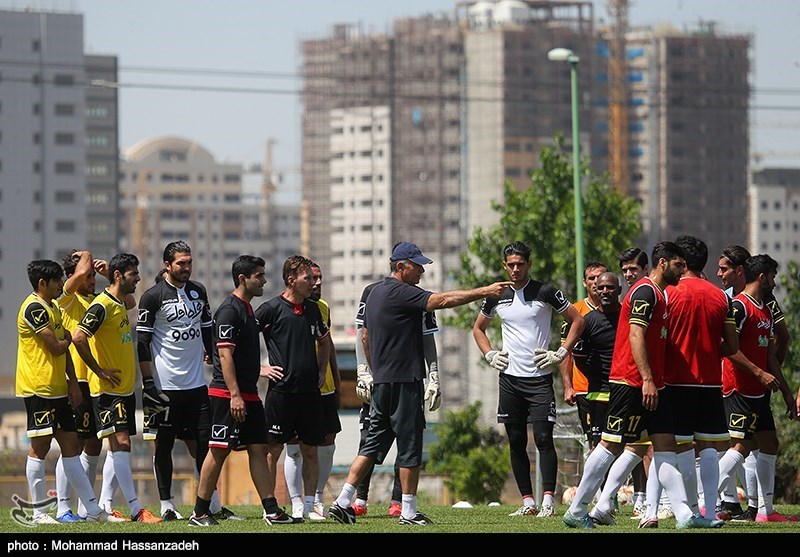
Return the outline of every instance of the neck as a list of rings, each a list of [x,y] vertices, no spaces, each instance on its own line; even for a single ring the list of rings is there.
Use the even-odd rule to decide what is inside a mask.
[[[659,289],[663,291],[666,287],[666,283],[663,277],[663,273],[658,270],[654,270],[650,273],[649,277],[656,285]]]
[[[167,275],[166,279],[169,284],[170,284],[177,289],[181,289],[185,286],[186,282],[182,282],[177,280],[171,276]]]
[[[303,296],[296,291],[288,287],[282,294],[284,298],[292,303],[297,304],[302,304],[305,299]]]
[[[248,294],[244,286],[245,285],[239,285],[233,292],[233,294],[244,301],[250,303],[253,297],[252,295]]]
[[[701,272],[697,271],[694,271],[687,269],[683,276],[683,277],[687,277],[700,278],[702,279]]]
[[[516,281],[514,281],[514,287],[517,291],[518,290],[522,288],[527,284],[529,280],[529,275],[528,277],[527,275]]]
[[[121,284],[117,283],[113,283],[107,288],[108,292],[118,300],[122,300],[124,296],[122,289]]]
[[[49,304],[52,301],[53,297],[48,294],[38,291],[34,291],[34,294],[38,297],[45,301]]]
[[[745,293],[757,302],[761,302],[763,298],[760,286],[758,282],[754,282],[749,284],[745,285],[743,292]]]

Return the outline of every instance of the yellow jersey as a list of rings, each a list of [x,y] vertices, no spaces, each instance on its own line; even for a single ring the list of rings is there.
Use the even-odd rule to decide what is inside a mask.
[[[121,383],[115,387],[110,381],[102,380],[93,372],[88,374],[91,395],[109,394],[125,396],[133,394],[136,375],[136,362],[130,323],[124,302],[117,299],[106,290],[96,296],[77,325],[89,338],[90,348],[100,367],[104,369],[119,369]]]
[[[71,294],[65,294],[58,298],[57,302],[62,311],[62,315],[64,328],[72,333],[75,329],[95,297],[95,293],[85,297],[75,292]],[[89,369],[72,344],[69,348],[76,377],[79,382],[88,382]]]
[[[57,304],[46,302],[35,293],[31,293],[22,304],[17,317],[18,337],[18,344],[16,374],[16,397],[30,397],[35,395],[45,398],[59,398],[67,396],[66,353],[56,356],[46,347],[39,333],[46,328],[52,329],[57,339],[63,340],[65,336],[61,312]]]
[[[324,395],[329,394],[335,391],[335,386],[330,359],[327,364],[327,369],[324,381],[320,389],[321,394]],[[331,325],[329,304],[321,299],[316,301],[321,314],[322,320],[327,326],[329,330]]]

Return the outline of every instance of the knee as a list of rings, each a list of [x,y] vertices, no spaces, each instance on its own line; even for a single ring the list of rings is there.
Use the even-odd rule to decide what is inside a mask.
[[[290,458],[295,460],[301,457],[302,453],[299,444],[286,444],[286,458]]]
[[[537,432],[534,436],[534,440],[537,448],[539,452],[548,451],[554,449],[554,444],[553,435],[551,431],[546,432]]]

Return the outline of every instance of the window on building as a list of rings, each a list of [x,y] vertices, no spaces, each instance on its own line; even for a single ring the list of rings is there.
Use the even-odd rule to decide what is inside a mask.
[[[56,74],[54,78],[54,84],[57,86],[72,86],[74,83],[74,75],[70,74]]]
[[[766,221],[762,221],[760,224],[761,230],[765,231],[769,229],[768,223]]]
[[[776,230],[781,230],[781,222],[779,221],[775,221],[773,225],[775,231]]]
[[[75,111],[75,106],[72,104],[61,103],[57,103],[54,108],[55,115],[60,116],[73,116]],[[39,113],[35,111],[35,115]]]
[[[65,161],[57,161],[54,166],[56,174],[75,174],[75,165],[73,162]]]
[[[778,200],[777,199],[774,203],[774,209],[776,210],[780,210],[782,207],[782,203]]]
[[[55,201],[58,203],[69,204],[74,203],[75,199],[75,193],[72,191],[68,191],[60,190],[55,192]]]
[[[75,134],[68,132],[57,132],[55,135],[55,145],[73,145],[75,141]]]
[[[57,220],[55,224],[55,228],[56,232],[74,232],[77,227],[75,221],[69,220]]]

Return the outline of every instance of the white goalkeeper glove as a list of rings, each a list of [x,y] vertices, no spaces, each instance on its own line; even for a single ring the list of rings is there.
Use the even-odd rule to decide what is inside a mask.
[[[438,375],[438,372],[433,371],[428,374],[428,382],[424,398],[425,401],[429,401],[428,406],[428,410],[432,412],[437,410],[441,405],[441,392]]]
[[[373,385],[373,379],[368,366],[365,364],[357,364],[357,374],[356,393],[359,399],[365,404],[370,404],[372,395]]]
[[[485,360],[494,368],[500,371],[504,371],[508,366],[508,354],[507,350],[498,351],[496,350],[491,350],[484,355]]]
[[[552,351],[541,348],[534,349],[534,354],[533,363],[540,369],[550,366],[556,366],[562,362],[568,355],[568,350],[562,346],[560,346],[557,351]]]
[[[145,377],[143,380],[142,399],[143,407],[148,409],[152,415],[165,411],[170,400],[168,396],[158,389],[153,378],[154,377]]]

